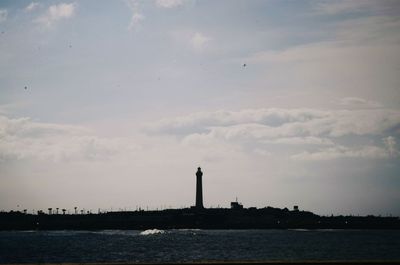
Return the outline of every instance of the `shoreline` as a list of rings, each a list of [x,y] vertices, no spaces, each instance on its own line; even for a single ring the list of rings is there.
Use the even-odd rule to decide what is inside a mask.
[[[205,208],[200,210],[188,208],[184,209],[172,209],[157,211],[113,212],[94,214],[42,214],[34,215],[18,212],[0,212],[0,230],[103,230],[107,229],[132,230],[143,230],[156,228],[161,229],[273,229],[383,229],[400,229],[400,217],[360,216],[320,216],[308,211],[301,211],[267,207],[262,209],[250,208],[233,209],[215,208]]]

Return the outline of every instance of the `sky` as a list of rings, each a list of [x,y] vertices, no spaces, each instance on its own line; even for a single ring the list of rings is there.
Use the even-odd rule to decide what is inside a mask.
[[[230,1],[185,0],[109,1],[2,1],[0,9],[0,210],[44,210],[48,208],[98,210],[114,210],[157,209],[189,207],[195,204],[195,173],[199,165],[203,172],[203,194],[205,207],[227,207],[237,198],[246,207],[294,207],[324,215],[400,215],[400,2],[395,0],[299,1],[274,0]]]

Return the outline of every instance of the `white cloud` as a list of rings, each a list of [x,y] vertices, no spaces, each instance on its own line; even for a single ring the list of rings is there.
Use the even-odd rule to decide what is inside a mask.
[[[11,113],[20,109],[27,106],[27,103],[22,101],[18,101],[20,102],[16,102],[4,104],[0,104],[0,116],[1,114],[5,115]]]
[[[46,160],[59,161],[74,161],[91,160],[106,159],[120,154],[138,150],[139,146],[134,143],[131,139],[115,138],[105,138],[96,136],[92,131],[83,127],[67,125],[35,122],[28,118],[11,119],[4,116],[0,116],[0,160],[15,159],[25,159],[25,158]]]
[[[250,109],[238,111],[222,111],[193,113],[188,115],[171,119],[164,119],[154,123],[149,124],[145,129],[151,133],[156,133],[178,135],[188,135],[194,133],[203,133],[212,134],[228,138],[249,136],[261,139],[261,138],[323,136],[336,137],[348,135],[379,135],[400,125],[400,112],[393,110],[376,109],[354,110],[337,110],[325,111],[314,109],[283,109],[271,108],[269,109]]]
[[[0,9],[0,23],[5,21],[7,20],[8,12],[6,9]]]
[[[31,2],[30,4],[25,7],[25,12],[31,12],[38,8],[40,4],[37,2]]]
[[[269,152],[263,149],[261,149],[257,148],[253,150],[254,153],[258,155],[263,156],[269,157],[272,156],[272,153]]]
[[[141,23],[145,18],[144,14],[140,13],[139,2],[135,0],[129,0],[131,1],[126,1],[126,3],[128,7],[131,11],[132,13],[130,22],[128,28],[130,30],[138,30],[141,24]]]
[[[156,5],[157,7],[166,8],[173,8],[184,4],[184,0],[156,0]]]
[[[195,32],[197,33],[194,33],[190,40],[190,42],[192,46],[195,50],[200,51],[204,49],[209,41],[211,40],[211,38],[206,36],[203,34],[199,32]]]
[[[312,136],[308,136],[306,137],[288,137],[280,138],[272,140],[267,140],[263,141],[263,143],[274,144],[297,145],[332,145],[334,144],[332,140],[325,138],[321,138]]]
[[[256,124],[265,125],[271,127],[278,127],[287,123],[298,122],[296,121],[304,122],[324,117],[329,114],[323,111],[308,109],[286,109],[271,108],[267,109],[247,109],[239,111],[230,111],[222,110],[211,112],[200,112],[170,119],[164,119],[154,123],[148,124],[147,129],[149,132],[173,134],[185,134],[193,132],[208,132],[211,127],[228,126],[244,124]]]
[[[133,29],[137,29],[137,28],[140,24],[141,21],[145,19],[145,16],[143,14],[136,12],[134,14],[133,12],[130,23],[128,27],[130,30]]]
[[[384,147],[370,145],[366,146],[353,147],[349,147],[338,145],[313,152],[305,151],[301,153],[290,156],[293,160],[308,160],[312,161],[325,160],[339,159],[344,158],[360,158],[375,159],[394,158],[398,157],[400,153],[396,147],[396,139],[392,136],[383,138]]]
[[[341,99],[340,98],[339,104],[343,106],[350,107],[366,107],[366,108],[370,107],[372,108],[381,107],[381,104],[378,103],[374,101],[372,101],[357,97],[346,97]]]
[[[292,159],[297,160],[308,160],[310,161],[329,160],[345,158],[356,158],[379,159],[388,158],[391,156],[388,150],[380,147],[374,146],[366,146],[355,148],[351,148],[343,146],[337,146],[325,149],[315,152],[304,152],[291,156]]]
[[[75,7],[76,7],[75,3],[65,4],[67,3],[60,3],[62,4],[53,5],[49,7],[45,14],[40,17],[36,20],[37,22],[46,26],[49,27],[53,26],[54,24],[55,23],[63,19],[67,19],[73,17],[75,12]]]
[[[213,153],[213,159],[222,158],[228,153],[259,154],[274,154],[283,151],[295,160],[328,160],[340,158],[368,158],[375,159],[396,157],[400,154],[396,148],[396,138],[399,134],[398,129],[400,125],[400,115],[399,111],[379,110],[326,111],[307,109],[251,109],[239,111],[221,111],[196,113],[173,119],[167,119],[148,125],[145,130],[151,133],[153,140],[146,139],[147,149],[156,149],[155,138],[171,151],[175,144],[163,139],[165,135],[177,136],[182,148],[202,150],[203,159]],[[11,119],[0,115],[0,158],[5,159],[21,159],[28,158],[73,161],[106,159],[121,155],[130,155],[142,149],[142,144],[138,145],[134,138],[108,138],[100,137],[90,130],[84,127],[58,124],[35,122],[28,118]],[[369,139],[369,145],[351,143],[347,145],[343,137],[353,137],[353,139]],[[375,145],[371,144],[373,137],[380,137],[384,141]]]
[[[387,137],[388,133],[399,135],[400,117],[400,111],[376,109],[351,110],[340,110],[326,111],[311,109],[251,109],[239,111],[223,111],[195,113],[172,119],[165,119],[148,125],[145,130],[152,135],[169,135],[180,138],[184,145],[196,148],[210,148],[227,150],[231,149],[250,154],[264,152],[287,155],[297,160],[326,160],[344,157],[353,158],[389,158],[396,154],[395,143],[395,138]],[[384,145],[380,142],[373,146],[374,139],[384,137]],[[366,147],[365,142],[369,143]]]
[[[385,138],[383,138],[383,140],[384,144],[389,153],[390,156],[394,157],[399,155],[399,152],[396,147],[397,144],[395,138],[393,136],[389,136]]]

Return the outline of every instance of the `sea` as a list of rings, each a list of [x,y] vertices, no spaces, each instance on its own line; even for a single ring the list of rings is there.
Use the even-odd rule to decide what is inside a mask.
[[[0,263],[52,263],[143,262],[180,262],[213,261],[336,261],[369,260],[373,261],[380,260],[400,260],[400,230],[306,230],[302,229],[294,230],[198,230],[194,229],[165,230],[151,229],[143,231],[132,230],[74,231],[0,231]]]

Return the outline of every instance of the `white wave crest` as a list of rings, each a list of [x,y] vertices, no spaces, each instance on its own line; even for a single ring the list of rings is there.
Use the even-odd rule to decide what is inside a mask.
[[[140,232],[140,235],[149,235],[160,234],[164,234],[165,232],[164,230],[154,229],[150,229]]]

